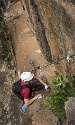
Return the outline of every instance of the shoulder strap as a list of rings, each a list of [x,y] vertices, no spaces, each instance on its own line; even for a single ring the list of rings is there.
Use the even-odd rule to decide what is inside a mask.
[[[21,89],[26,88],[30,88],[29,85],[25,84],[21,86]]]

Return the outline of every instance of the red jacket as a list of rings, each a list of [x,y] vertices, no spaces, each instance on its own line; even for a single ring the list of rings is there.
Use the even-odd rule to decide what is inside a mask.
[[[24,99],[29,99],[31,96],[31,87],[29,85],[29,88],[23,88],[20,93],[22,97],[23,95]],[[21,86],[25,84],[25,82],[21,81],[20,84]]]

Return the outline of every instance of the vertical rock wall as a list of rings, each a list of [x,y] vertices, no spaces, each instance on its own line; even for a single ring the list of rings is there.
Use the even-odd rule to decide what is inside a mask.
[[[44,25],[40,16],[40,12],[39,14],[40,10],[39,12],[38,8],[39,10],[38,6],[35,1],[27,1],[29,2],[25,1],[26,2],[26,6],[29,16],[30,21],[34,31],[34,35],[35,34],[40,46],[43,53],[46,59],[50,62],[52,62],[51,51],[50,46],[47,44],[49,44],[47,39]]]
[[[75,125],[75,97],[73,97],[69,98],[69,99],[65,104],[65,108],[66,112],[67,120],[68,125]]]
[[[52,60],[60,60],[59,65],[57,63],[56,68],[57,70],[63,73],[66,73],[71,74],[75,72],[74,70],[74,63],[70,62],[72,63],[68,64],[66,59],[63,59],[62,61],[61,58],[66,57],[67,54],[70,53],[74,53],[75,55],[75,41],[74,43],[75,35],[75,1],[73,0],[68,0],[70,1],[64,0],[40,0],[28,0],[30,1],[24,0],[27,12],[28,15],[31,23],[32,28],[40,46],[45,58],[46,58],[48,62],[52,62]]]

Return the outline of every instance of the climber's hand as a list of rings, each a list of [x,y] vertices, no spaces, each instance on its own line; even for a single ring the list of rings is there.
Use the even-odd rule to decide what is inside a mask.
[[[49,91],[51,90],[49,89],[51,89],[49,85],[45,84],[44,85],[46,90]]]
[[[39,93],[36,97],[38,98],[36,99],[44,98],[44,95],[40,94]]]

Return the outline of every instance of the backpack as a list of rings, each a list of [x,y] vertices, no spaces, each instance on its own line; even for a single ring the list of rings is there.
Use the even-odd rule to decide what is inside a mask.
[[[20,80],[16,81],[18,82],[13,83],[12,90],[15,95],[21,100],[23,100],[25,99],[21,96],[20,91],[24,88],[31,88],[29,86],[25,84],[21,86],[20,84]]]

